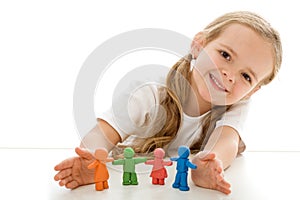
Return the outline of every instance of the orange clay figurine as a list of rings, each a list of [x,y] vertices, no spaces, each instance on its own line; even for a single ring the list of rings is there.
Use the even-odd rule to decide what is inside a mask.
[[[172,165],[172,161],[164,161],[163,159],[165,155],[165,151],[161,148],[158,148],[154,150],[154,160],[150,160],[145,162],[145,164],[152,165],[153,165],[152,171],[150,175],[151,178],[152,176],[152,184],[157,185],[164,185],[165,183],[164,181],[167,176],[167,171],[165,167],[163,166],[170,166]]]
[[[100,148],[95,151],[94,156],[96,160],[89,165],[88,164],[88,169],[91,169],[96,168],[95,171],[94,178],[95,184],[95,188],[97,191],[101,191],[109,188],[108,184],[109,174],[106,165],[107,162],[111,162],[115,159],[111,158],[108,158],[108,151],[104,148]]]

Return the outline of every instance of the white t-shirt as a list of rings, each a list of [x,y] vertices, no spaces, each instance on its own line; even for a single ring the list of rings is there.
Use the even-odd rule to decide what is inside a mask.
[[[153,126],[154,123],[164,123],[163,120],[158,122],[154,120],[158,113],[159,101],[157,85],[144,85],[133,92],[120,95],[114,102],[112,107],[107,111],[97,116],[110,124],[119,134],[122,140],[122,141],[129,136],[134,135],[140,137],[149,137],[153,131],[149,131]],[[193,117],[183,114],[183,121],[177,135],[169,144],[166,152],[168,156],[176,156],[178,147],[181,145],[191,146],[199,138],[202,128],[203,119],[209,112],[197,117]],[[222,126],[229,126],[235,129],[239,133],[241,138],[242,130],[246,117],[249,105],[249,100],[245,101],[242,101],[230,108],[216,124],[216,128]],[[245,149],[245,143],[240,139],[239,149]]]

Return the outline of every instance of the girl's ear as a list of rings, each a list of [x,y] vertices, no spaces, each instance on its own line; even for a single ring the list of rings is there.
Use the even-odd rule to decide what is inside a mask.
[[[198,56],[203,47],[204,47],[205,41],[203,32],[200,32],[196,34],[193,39],[191,46],[191,53],[193,57],[193,59],[196,59]]]

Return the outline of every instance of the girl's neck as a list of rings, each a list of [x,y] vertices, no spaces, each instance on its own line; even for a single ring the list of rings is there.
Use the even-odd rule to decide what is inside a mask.
[[[189,97],[183,108],[184,113],[188,115],[193,117],[200,116],[209,111],[210,109],[211,111],[211,103],[204,100],[196,88],[193,78],[191,78],[191,86],[192,90],[190,92]]]

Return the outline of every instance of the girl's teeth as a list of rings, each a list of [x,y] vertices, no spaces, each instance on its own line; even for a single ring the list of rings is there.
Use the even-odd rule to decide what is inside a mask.
[[[226,90],[216,79],[211,73],[210,76],[216,85],[221,89],[225,91]]]

